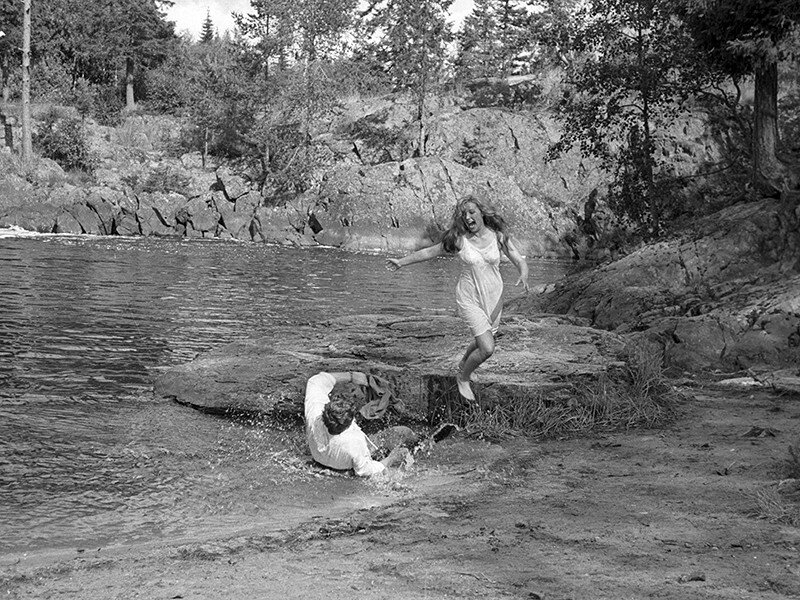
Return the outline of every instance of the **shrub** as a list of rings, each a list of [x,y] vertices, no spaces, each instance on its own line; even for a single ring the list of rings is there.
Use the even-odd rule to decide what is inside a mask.
[[[66,169],[78,169],[89,172],[93,170],[94,158],[90,150],[88,141],[83,122],[77,117],[62,114],[56,109],[50,109],[43,117],[42,123],[33,141],[42,156],[53,160]]]

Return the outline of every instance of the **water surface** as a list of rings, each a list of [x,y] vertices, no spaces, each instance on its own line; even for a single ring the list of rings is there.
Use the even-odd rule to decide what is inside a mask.
[[[384,268],[385,257],[323,249],[298,249],[218,241],[75,236],[23,236],[0,229],[0,510],[0,553],[52,547],[99,546],[206,533],[237,527],[279,526],[294,514],[322,511],[332,502],[358,504],[375,491],[368,482],[326,475],[309,465],[301,433],[211,417],[152,395],[152,382],[159,369],[190,360],[203,351],[243,337],[270,334],[276,325],[310,323],[336,315],[378,313],[401,315],[454,314],[455,259],[440,259],[389,273]],[[530,262],[532,283],[553,281],[566,269],[562,262]],[[507,285],[512,286],[517,273],[511,264],[502,267]]]

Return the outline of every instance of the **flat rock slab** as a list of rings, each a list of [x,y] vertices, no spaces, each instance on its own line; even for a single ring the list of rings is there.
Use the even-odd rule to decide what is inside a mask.
[[[426,419],[449,397],[458,398],[455,380],[457,365],[470,339],[468,331],[460,319],[446,316],[420,317],[394,317],[387,315],[360,315],[334,319],[314,325],[279,328],[274,335],[243,340],[209,351],[189,363],[168,369],[155,382],[155,393],[209,412],[301,415],[306,380],[316,372],[357,370],[374,373],[389,380],[397,397],[403,400],[407,414]],[[498,332],[496,353],[476,373],[477,382],[473,386],[481,403],[499,401],[509,394],[530,393],[568,389],[579,381],[621,372],[624,367],[625,343],[620,335],[587,327],[579,318],[545,315],[526,317],[510,315]]]

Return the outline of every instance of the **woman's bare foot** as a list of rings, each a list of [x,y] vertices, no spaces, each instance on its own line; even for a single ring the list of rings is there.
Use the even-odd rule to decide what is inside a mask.
[[[475,397],[468,380],[462,380],[460,372],[456,377],[457,384],[460,395],[467,399],[471,401],[475,401]]]

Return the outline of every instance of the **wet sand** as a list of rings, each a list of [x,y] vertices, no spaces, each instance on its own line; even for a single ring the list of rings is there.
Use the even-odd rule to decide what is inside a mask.
[[[573,439],[540,441],[518,438],[494,443],[457,433],[420,456],[408,472],[363,486],[368,492],[331,505],[323,514],[298,514],[277,528],[251,527],[246,523],[223,534],[193,536],[128,546],[0,556],[0,597],[77,599],[152,598],[243,599],[247,598],[408,599],[468,598],[635,599],[652,597],[682,599],[780,599],[800,596],[800,529],[758,513],[758,494],[784,489],[789,444],[800,444],[800,398],[697,388],[686,391],[677,422],[656,430],[605,433]],[[782,495],[785,508],[798,510],[796,499]]]

